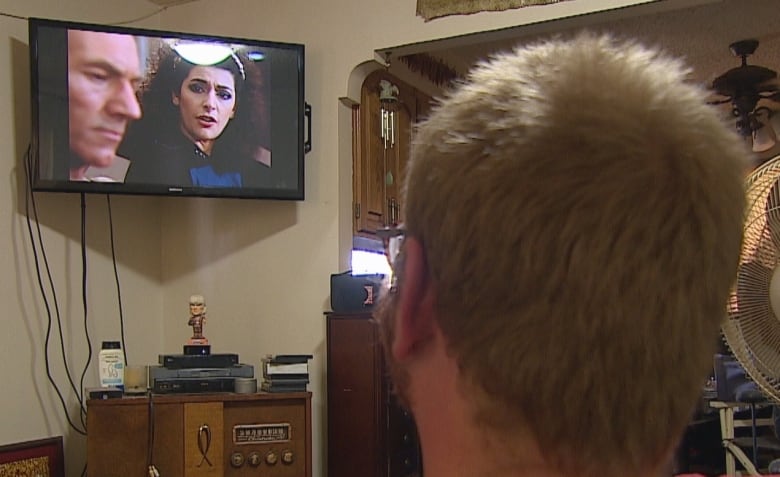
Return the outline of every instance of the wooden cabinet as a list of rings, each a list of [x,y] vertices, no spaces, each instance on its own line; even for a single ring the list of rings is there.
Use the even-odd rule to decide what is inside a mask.
[[[328,423],[328,477],[416,477],[422,475],[418,441],[415,427],[410,415],[397,404],[391,393],[375,323],[369,314],[345,314],[327,313],[327,374],[328,401],[327,405]]]
[[[361,104],[353,108],[353,148],[354,232],[359,235],[373,235],[378,228],[395,225],[403,221],[400,199],[401,186],[408,158],[414,124],[426,115],[430,106],[431,98],[382,70],[371,73],[365,80],[361,90]]]
[[[151,401],[146,397],[88,401],[87,442],[87,475],[94,477],[118,477],[147,475],[147,467],[150,460],[163,476],[202,477],[245,477],[259,475],[270,477],[311,477],[311,393],[285,393],[225,394],[154,395]]]

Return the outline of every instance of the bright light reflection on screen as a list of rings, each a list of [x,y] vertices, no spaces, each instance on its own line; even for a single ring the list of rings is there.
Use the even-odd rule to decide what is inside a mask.
[[[390,268],[384,253],[378,252],[372,252],[361,250],[353,250],[352,249],[351,266],[353,274],[371,274],[376,273],[388,276],[390,275]]]

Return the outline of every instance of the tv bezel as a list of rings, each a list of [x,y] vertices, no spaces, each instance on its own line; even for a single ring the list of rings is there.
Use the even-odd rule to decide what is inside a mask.
[[[33,191],[52,192],[191,197],[217,197],[247,199],[304,201],[305,197],[304,164],[305,154],[310,151],[311,120],[311,108],[305,102],[305,48],[303,44],[178,31],[150,29],[39,18],[28,18],[28,25],[31,90],[31,116],[32,124],[29,163],[30,184]],[[296,104],[289,106],[296,108],[297,130],[290,134],[296,139],[295,157],[281,157],[273,156],[272,163],[278,161],[295,161],[297,171],[290,178],[294,185],[286,188],[174,186],[136,183],[116,183],[77,181],[58,178],[42,178],[40,172],[41,168],[40,141],[41,128],[40,123],[41,98],[39,73],[40,55],[38,37],[40,27],[71,29],[116,33],[157,38],[172,38],[199,41],[213,41],[292,51],[297,61],[295,76],[297,80]],[[305,127],[310,137],[305,141],[304,134]],[[271,116],[272,104],[267,107]],[[67,96],[67,78],[65,78],[65,88]],[[275,127],[272,116],[271,128]],[[59,160],[55,155],[50,160]]]

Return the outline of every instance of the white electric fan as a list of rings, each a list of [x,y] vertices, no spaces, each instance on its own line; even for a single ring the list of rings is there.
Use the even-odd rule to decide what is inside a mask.
[[[723,336],[732,353],[748,375],[771,402],[780,404],[780,156],[776,156],[759,167],[749,175],[746,182],[747,204],[744,228],[744,238],[740,258],[737,279],[731,293],[727,308],[728,316],[722,327]],[[741,462],[749,474],[758,475],[754,465],[739,448],[724,441],[724,446]]]
[[[780,155],[751,172],[747,180],[747,206],[744,230],[744,237],[737,278],[728,303],[728,318],[722,328],[726,343],[750,377],[771,400],[780,403]]]

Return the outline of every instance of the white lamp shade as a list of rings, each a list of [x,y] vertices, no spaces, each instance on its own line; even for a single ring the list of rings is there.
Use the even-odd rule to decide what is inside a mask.
[[[768,119],[767,123],[774,132],[776,136],[780,133],[780,111],[772,111]]]
[[[756,118],[761,125],[752,132],[752,151],[758,153],[767,151],[776,145],[777,138],[776,133],[777,129],[775,129],[776,125],[780,125],[776,114],[775,114],[767,108],[761,107],[756,110]],[[776,124],[772,124],[773,116]]]
[[[772,148],[776,144],[775,135],[768,123],[758,129],[753,131],[752,136],[753,140],[752,145],[752,152],[764,152]]]

